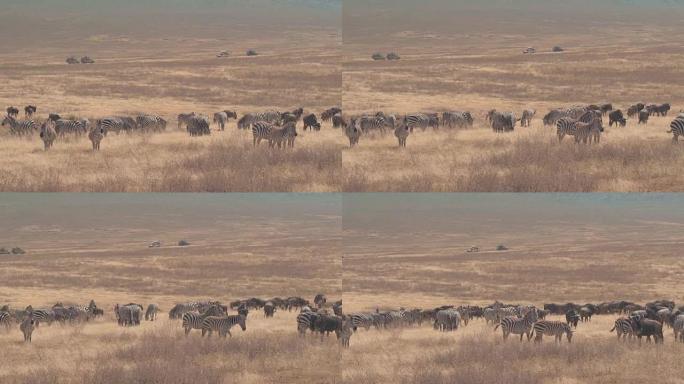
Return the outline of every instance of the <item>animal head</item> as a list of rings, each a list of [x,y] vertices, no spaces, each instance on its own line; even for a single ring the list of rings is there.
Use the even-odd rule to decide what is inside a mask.
[[[243,331],[246,331],[246,315],[241,315],[243,314],[239,315],[239,319],[238,323]]]

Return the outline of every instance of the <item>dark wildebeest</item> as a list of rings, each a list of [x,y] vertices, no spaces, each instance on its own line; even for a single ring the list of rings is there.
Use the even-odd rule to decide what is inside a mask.
[[[580,319],[580,314],[575,310],[573,309],[566,312],[566,320],[567,324],[571,325],[576,328]]]
[[[273,317],[276,309],[275,304],[270,301],[269,301],[264,304],[264,313],[265,317]]]
[[[656,320],[648,319],[640,319],[630,318],[630,322],[632,323],[632,326],[635,331],[635,334],[639,339],[640,344],[642,336],[647,336],[647,342],[651,342],[650,336],[653,336],[655,343],[664,343],[664,338],[662,330],[662,324]]]
[[[303,118],[304,126],[304,131],[308,130],[307,129],[307,128],[319,131],[321,127],[320,123],[317,120],[316,116],[313,114],[309,114]]]
[[[645,110],[643,110],[639,112],[639,119],[638,124],[647,124],[650,116],[649,112]]]
[[[621,110],[615,110],[617,111],[612,111],[609,115],[609,126],[613,126],[614,123],[618,127],[618,125],[624,127],[626,124],[626,120]]]

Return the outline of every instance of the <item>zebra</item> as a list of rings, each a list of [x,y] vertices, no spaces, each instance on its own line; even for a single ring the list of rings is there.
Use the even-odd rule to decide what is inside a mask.
[[[32,120],[18,120],[14,117],[10,115],[5,116],[0,126],[10,125],[10,133],[14,135],[18,135],[22,136],[31,134],[36,128],[36,123]]]
[[[44,309],[33,309],[29,307],[25,310],[27,310],[28,314],[35,322],[36,329],[40,323],[46,323],[50,326],[54,320],[54,314],[52,311]]]
[[[336,115],[341,113],[343,111],[338,107],[333,107],[329,109],[328,109],[321,113],[321,120],[325,122],[330,120]]]
[[[201,313],[195,312],[187,312],[182,315],[182,327],[185,332],[186,337],[192,329],[202,329],[202,325],[204,320],[208,317],[213,316],[221,316],[224,314],[222,310],[219,306],[213,305],[205,311]]]
[[[190,112],[192,113],[182,113],[177,115],[177,125],[179,130],[183,128],[183,126],[187,127],[187,125],[191,118],[196,117],[195,112]]]
[[[395,129],[394,134],[397,138],[399,147],[406,147],[406,142],[410,132],[409,126],[404,122],[403,122]]]
[[[187,121],[186,125],[186,129],[190,136],[194,137],[195,136],[211,135],[208,119],[203,116],[197,115],[192,117]]]
[[[368,331],[373,324],[373,318],[372,314],[368,313],[352,313],[349,317],[351,324],[352,329],[355,333],[360,326]]]
[[[90,131],[88,135],[88,137],[92,144],[93,150],[94,151],[99,151],[100,149],[100,144],[105,135],[106,131],[103,127],[99,126],[100,127],[93,127]]]
[[[276,128],[273,124],[263,121],[259,121],[252,124],[253,146],[256,147],[262,140],[266,140],[270,142],[271,131]]]
[[[4,327],[8,331],[11,326],[12,322],[12,317],[10,313],[5,311],[1,311],[0,314],[0,327]]]
[[[351,322],[349,318],[343,318],[342,322],[342,326],[338,329],[335,330],[336,335],[342,347],[347,348],[350,346],[350,339],[353,333],[352,326]]]
[[[544,335],[550,336],[554,336],[556,342],[561,342],[563,334],[565,333],[567,338],[568,343],[570,343],[573,335],[573,332],[569,324],[559,321],[555,321],[541,320],[536,322],[533,326],[533,330],[535,335],[535,342],[541,342]]]
[[[461,315],[457,310],[453,309],[446,309],[438,311],[435,315],[435,320],[433,326],[434,329],[446,332],[447,331],[454,331],[458,329],[461,321]]]
[[[25,117],[26,119],[30,119],[33,115],[33,114],[37,112],[37,107],[33,105],[27,105],[24,109],[25,113]]]
[[[421,128],[424,132],[428,127],[437,128],[439,123],[436,114],[415,114],[413,115],[406,115],[403,120],[404,124],[406,124],[411,132],[413,132],[414,128]]]
[[[497,310],[496,310],[492,308],[486,308],[483,312],[483,317],[484,317],[487,324],[491,323],[493,324],[497,322],[499,320],[497,314]]]
[[[221,111],[221,112],[214,113],[213,118],[213,122],[217,124],[219,128],[219,130],[224,131],[226,122],[229,120],[228,115],[225,111]]]
[[[54,121],[54,128],[57,135],[63,137],[67,134],[79,134],[83,132],[83,125],[81,121],[75,120],[70,120],[61,119]]]
[[[144,316],[145,316],[145,320],[149,321],[153,321],[156,319],[159,309],[157,305],[152,303],[148,305]]]
[[[138,128],[144,131],[150,130],[154,132],[159,132],[165,130],[167,124],[166,120],[159,116],[155,115],[140,115],[136,117],[136,123]]]
[[[623,337],[623,342],[629,336],[630,340],[634,334],[634,330],[632,324],[628,318],[621,317],[615,320],[614,327],[609,331],[611,332],[616,331],[619,341]]]
[[[678,341],[684,342],[684,315],[678,315],[673,319],[672,326],[673,329],[675,342]],[[1,320],[0,323],[1,325]]]
[[[377,116],[363,116],[357,119],[356,123],[358,127],[362,132],[367,133],[373,131],[379,130],[383,134],[385,133],[386,121],[384,115],[380,116],[376,115]]]
[[[274,148],[276,144],[280,150],[282,144],[282,148],[289,147],[294,147],[294,138],[297,138],[296,126],[294,122],[290,122],[281,128],[277,128],[273,127],[270,131],[269,138],[269,148]]]
[[[577,119],[570,117],[564,117],[558,120],[556,124],[557,130],[557,135],[560,143],[566,135],[575,136],[576,131],[578,122],[589,124],[595,123],[596,124],[600,124],[600,113],[593,111],[587,111]]]
[[[280,123],[282,118],[280,113],[276,111],[267,111],[265,112],[257,113],[253,115],[254,120],[255,122],[264,121],[272,124],[276,124]]]
[[[346,128],[348,124],[347,123],[343,116],[337,115],[336,115],[332,117],[332,120],[333,128]]]
[[[24,338],[24,342],[28,342],[30,343],[32,339],[32,334],[34,330],[38,325],[37,321],[36,321],[31,317],[30,316],[23,320],[23,321],[20,325],[20,329],[23,334]]]
[[[346,127],[345,128],[345,134],[349,141],[350,145],[351,149],[352,148],[357,144],[358,144],[360,136],[361,136],[361,131],[357,126],[357,120],[352,118],[351,123],[351,124]]]
[[[493,109],[487,113],[487,120],[489,121],[494,132],[500,133],[513,131],[515,127],[516,121],[515,115],[511,112],[499,112]]]
[[[44,147],[45,151],[51,148],[57,135],[54,127],[54,123],[48,120],[41,125],[40,133],[39,135],[44,143]]]
[[[302,336],[305,334],[307,329],[314,331],[314,325],[316,321],[320,315],[318,313],[310,311],[305,311],[307,312],[302,312],[298,314],[296,319],[297,323],[297,327],[299,335]]]
[[[598,119],[594,119],[591,123],[575,122],[575,143],[579,143],[581,141],[585,144],[590,143],[591,145],[592,139],[597,145],[600,141],[600,139],[602,128],[601,124]]]
[[[676,119],[672,121],[670,125],[670,130],[666,132],[668,133],[672,133],[673,137],[672,142],[675,144],[679,143],[678,142],[678,137],[680,136],[684,136],[684,116],[680,115]]]
[[[496,318],[496,322],[500,322],[501,320],[502,319],[506,317],[513,316],[517,317],[519,314],[518,309],[515,307],[502,307],[504,308],[499,308],[495,310]]]
[[[202,322],[201,326],[202,338],[207,332],[209,337],[211,337],[213,331],[217,331],[220,337],[226,337],[226,335],[233,336],[230,332],[230,328],[237,324],[239,324],[242,330],[246,331],[246,316],[240,315],[233,315],[224,317],[214,316],[207,316]]]
[[[103,133],[105,136],[110,132],[116,132],[118,135],[123,129],[125,132],[127,126],[121,118],[117,117],[106,117],[96,121],[96,126],[102,129]]]
[[[473,123],[472,115],[468,112],[452,111],[442,112],[442,119],[441,124],[450,128],[456,127],[461,128],[468,127],[472,127]]]
[[[636,104],[629,107],[627,111],[628,117],[634,117],[638,115],[644,108],[645,107],[644,104],[640,103],[638,104]]]
[[[240,129],[246,129],[250,128],[251,125],[257,122],[255,118],[252,114],[246,114],[240,118],[237,122],[237,128]]]
[[[494,328],[495,332],[500,325],[503,332],[503,338],[505,342],[511,333],[520,335],[520,341],[522,341],[523,335],[526,335],[528,342],[531,338],[532,334],[532,326],[538,319],[536,310],[531,310],[526,313],[522,319],[517,317],[511,316],[504,317]]]
[[[536,110],[532,109],[524,109],[522,113],[521,122],[521,126],[523,127],[527,126],[528,128],[530,125],[532,120],[536,114]]]

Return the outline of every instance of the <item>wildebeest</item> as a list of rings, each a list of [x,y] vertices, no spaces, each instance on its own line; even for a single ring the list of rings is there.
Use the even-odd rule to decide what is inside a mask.
[[[646,335],[647,339],[647,343],[651,341],[651,336],[653,336],[655,343],[664,343],[664,338],[662,330],[662,324],[656,320],[646,319],[640,319],[630,318],[630,322],[632,323],[632,326],[635,331],[635,335],[639,338],[639,342],[641,343],[641,338]]]
[[[316,117],[314,114],[309,114],[303,118],[304,128],[302,128],[306,131],[308,129],[312,129],[318,131],[320,130],[321,126]]]
[[[614,123],[618,127],[618,125],[624,127],[626,124],[626,119],[625,119],[622,111],[618,109],[618,110],[610,112],[609,117],[609,126],[613,126]]]

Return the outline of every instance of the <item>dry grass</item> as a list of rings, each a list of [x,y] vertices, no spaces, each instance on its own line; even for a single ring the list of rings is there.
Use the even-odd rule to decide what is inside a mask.
[[[684,163],[684,150],[670,145],[671,135],[666,133],[672,117],[652,119],[648,126],[637,127],[634,119],[625,130],[611,129],[597,148],[575,148],[570,142],[558,147],[549,130],[541,128],[539,120],[549,109],[565,106],[611,102],[623,111],[634,102],[672,103],[674,111],[683,110],[681,57],[675,54],[683,30],[667,20],[680,11],[675,9],[671,15],[642,12],[641,24],[634,25],[627,9],[593,7],[590,15],[579,9],[559,11],[561,4],[538,4],[534,6],[514,5],[454,2],[429,2],[411,12],[408,5],[393,7],[384,0],[368,6],[353,1],[345,6],[343,101],[345,112],[351,114],[381,111],[400,114],[430,111],[468,110],[474,113],[480,129],[464,132],[417,133],[408,138],[408,149],[399,150],[394,136],[378,139],[362,137],[358,148],[343,151],[343,191],[467,191],[490,192],[621,191],[680,191],[683,180],[678,170]],[[484,112],[493,108],[502,111],[514,111],[519,117],[524,107],[537,109],[537,123],[532,129],[520,128],[512,135],[496,135],[484,127]],[[378,50],[397,51],[402,57],[400,61],[378,62],[370,61],[370,54]],[[534,45],[542,53],[523,56],[521,50]],[[563,54],[549,53],[554,44],[566,48]]]

